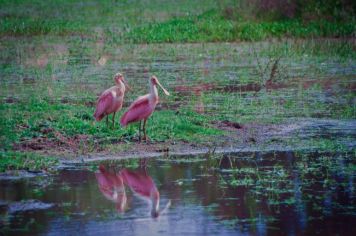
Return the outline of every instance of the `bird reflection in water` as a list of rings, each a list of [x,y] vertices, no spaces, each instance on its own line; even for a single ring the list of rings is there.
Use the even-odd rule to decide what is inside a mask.
[[[157,218],[170,207],[171,202],[169,200],[164,208],[160,210],[160,194],[152,178],[148,174],[146,168],[141,168],[134,170],[123,169],[115,174],[107,172],[103,166],[99,166],[100,173],[96,173],[96,177],[99,185],[99,189],[106,198],[116,203],[117,208],[120,213],[122,213],[126,210],[127,199],[124,185],[130,188],[134,195],[139,198],[147,202],[150,208],[150,214],[152,218]]]
[[[118,212],[123,213],[125,210],[127,200],[123,179],[120,173],[112,173],[106,170],[104,166],[100,164],[99,169],[99,173],[95,173],[96,178],[101,192],[107,199],[116,203],[116,207],[118,211]]]

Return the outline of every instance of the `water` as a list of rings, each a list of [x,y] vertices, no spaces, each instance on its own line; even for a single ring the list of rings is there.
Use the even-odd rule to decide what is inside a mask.
[[[295,153],[291,152],[261,153],[254,153],[208,156],[171,157],[152,159],[110,161],[63,168],[53,175],[22,178],[0,178],[0,232],[6,235],[97,235],[98,233],[108,235],[297,235],[353,235],[356,230],[356,197],[355,193],[356,179],[356,161],[353,154],[323,153]],[[158,201],[160,206],[155,207]]]

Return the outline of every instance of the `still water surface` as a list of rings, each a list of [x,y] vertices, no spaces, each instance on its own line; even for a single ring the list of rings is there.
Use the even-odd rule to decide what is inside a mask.
[[[63,168],[53,175],[28,178],[1,178],[0,183],[0,232],[5,235],[96,235],[100,234],[111,235],[270,235],[353,235],[356,230],[356,221],[355,170],[356,161],[353,154],[326,154],[281,152],[279,153],[248,153],[236,155],[224,155],[213,157],[197,156],[139,160],[134,159],[117,162],[105,162],[73,167]]]

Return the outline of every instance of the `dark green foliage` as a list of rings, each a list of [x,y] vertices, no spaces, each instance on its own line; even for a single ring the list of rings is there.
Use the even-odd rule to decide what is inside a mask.
[[[128,41],[136,43],[189,42],[205,42],[228,41],[256,41],[276,37],[278,38],[287,37],[308,38],[313,37],[344,37],[353,36],[356,32],[355,24],[353,22],[334,22],[322,19],[306,22],[298,19],[274,21],[264,21],[260,22],[254,21],[232,21],[223,17],[216,11],[210,11],[196,17],[177,18],[161,23],[152,23],[134,28],[125,36]]]
[[[119,3],[110,1],[93,2],[84,4],[79,1],[34,1],[24,1],[12,2],[4,1],[2,5],[7,9],[0,21],[0,36],[62,35],[86,35],[93,37],[106,35],[106,39],[117,43],[121,43],[201,42],[236,41],[244,40],[251,41],[262,40],[273,37],[351,37],[355,35],[355,21],[353,15],[355,4],[347,0],[331,1],[333,0],[323,1],[315,0],[311,1],[297,0],[284,1],[278,0],[230,1],[219,1],[219,5],[212,1],[200,1],[181,4],[163,4],[159,1],[153,1],[148,6],[143,1]],[[196,5],[203,5],[201,9],[197,10]],[[167,16],[162,18],[157,13]]]
[[[78,33],[81,29],[77,22],[71,22],[64,20],[41,19],[29,18],[11,18],[7,17],[0,20],[0,34],[4,35],[25,36],[41,35],[50,34],[55,34],[60,35],[72,33]]]

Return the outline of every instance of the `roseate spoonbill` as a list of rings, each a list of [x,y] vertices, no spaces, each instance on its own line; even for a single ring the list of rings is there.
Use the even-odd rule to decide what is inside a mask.
[[[113,128],[115,124],[115,116],[116,112],[120,110],[122,107],[124,96],[126,89],[130,89],[125,80],[123,75],[121,73],[117,73],[114,77],[115,83],[116,85],[106,90],[102,93],[97,101],[96,110],[94,114],[96,121],[100,121],[102,119],[106,116],[106,123],[108,126],[108,115],[112,113],[113,113],[112,120],[113,124]]]
[[[106,170],[104,166],[100,165],[99,170],[101,172],[95,174],[101,193],[109,200],[116,203],[116,207],[119,212],[122,213],[124,212],[127,200],[125,189],[123,182],[123,179],[120,173],[111,173]]]
[[[130,123],[140,121],[139,134],[139,139],[141,142],[141,123],[143,119],[143,127],[142,129],[144,133],[144,138],[147,142],[146,130],[145,128],[146,122],[150,115],[154,112],[155,108],[159,101],[158,91],[156,86],[158,85],[168,97],[169,93],[159,82],[156,76],[152,76],[150,80],[150,93],[139,97],[132,103],[128,109],[121,118],[120,122],[122,127],[124,127]]]
[[[159,192],[154,182],[151,177],[147,173],[145,169],[133,171],[126,169],[120,170],[120,172],[124,182],[128,186],[129,186],[132,191],[137,196],[149,202],[151,208],[150,213],[153,218],[156,218],[164,211],[169,208],[171,202],[169,201],[163,210],[159,211],[160,196]]]

